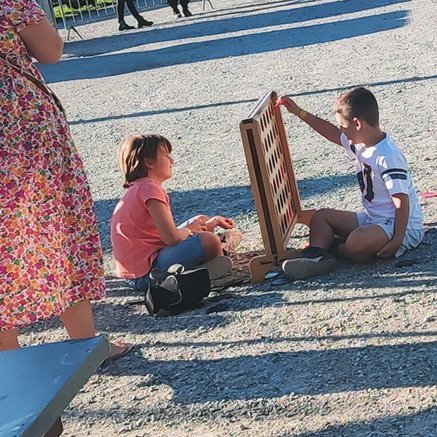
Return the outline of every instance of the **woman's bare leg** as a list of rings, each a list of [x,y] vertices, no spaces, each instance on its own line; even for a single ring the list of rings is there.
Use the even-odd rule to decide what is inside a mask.
[[[77,303],[73,306],[65,310],[63,314],[60,317],[71,339],[90,338],[95,336],[95,328],[91,304],[90,300],[85,300]],[[127,347],[126,343],[116,343],[110,342],[110,349],[109,358],[118,355],[124,351]]]
[[[76,303],[74,306],[66,309],[60,317],[71,339],[90,338],[95,336],[95,327],[90,300],[85,300]]]
[[[17,329],[12,329],[6,331],[0,332],[0,351],[3,351],[20,348],[20,346],[18,340],[18,333]]]

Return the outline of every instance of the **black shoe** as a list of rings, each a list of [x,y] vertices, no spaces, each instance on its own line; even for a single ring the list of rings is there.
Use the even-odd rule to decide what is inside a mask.
[[[177,8],[173,9],[173,14],[177,19],[182,17],[182,16],[178,8],[176,7]]]
[[[130,30],[134,29],[134,27],[129,25],[128,24],[124,22],[120,22],[119,25],[118,29],[119,31]]]
[[[191,17],[192,15],[192,14],[189,10],[188,8],[184,8],[183,11],[184,16],[187,17]]]
[[[335,268],[336,263],[336,259],[325,250],[317,247],[308,247],[302,251],[300,255],[295,259],[285,260],[282,265],[282,268],[287,275],[294,279],[304,279],[330,272]]]
[[[154,23],[152,21],[148,21],[143,18],[142,18],[138,20],[138,26],[136,27],[140,28],[145,27],[149,27],[153,25]]]

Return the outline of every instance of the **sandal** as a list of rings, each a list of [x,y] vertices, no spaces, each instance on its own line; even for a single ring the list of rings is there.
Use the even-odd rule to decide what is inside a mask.
[[[132,349],[134,345],[130,343],[122,343],[118,344],[110,342],[110,349],[109,356],[104,360],[103,364],[106,364],[110,362],[118,359],[124,356],[129,353]],[[111,354],[113,346],[119,347],[121,348],[120,352],[116,353],[112,355]]]

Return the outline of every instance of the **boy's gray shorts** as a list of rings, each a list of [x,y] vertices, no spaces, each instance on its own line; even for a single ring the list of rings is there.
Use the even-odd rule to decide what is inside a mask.
[[[424,237],[424,229],[413,229],[407,228],[402,244],[395,254],[395,257],[399,257],[409,250],[416,248],[423,241]],[[364,212],[360,212],[356,214],[358,222],[358,226],[377,225],[381,227],[387,235],[390,240],[392,239],[394,232],[394,218],[389,218],[380,220],[376,220],[372,219]]]

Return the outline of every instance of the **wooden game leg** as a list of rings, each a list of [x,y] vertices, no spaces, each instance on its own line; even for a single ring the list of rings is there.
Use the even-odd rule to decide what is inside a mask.
[[[253,282],[261,282],[265,280],[265,274],[270,270],[276,266],[275,262],[273,257],[265,256],[261,255],[255,257],[250,260],[249,267],[251,278]]]
[[[307,225],[309,227],[312,216],[316,213],[317,210],[316,209],[313,209],[309,210],[302,210],[298,212],[298,217],[297,222],[303,224]]]

